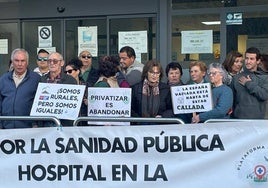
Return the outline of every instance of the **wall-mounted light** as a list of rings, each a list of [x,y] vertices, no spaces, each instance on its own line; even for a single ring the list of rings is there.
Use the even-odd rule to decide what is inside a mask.
[[[201,23],[204,23],[202,24],[209,25],[220,25],[222,23],[219,21],[206,21]]]

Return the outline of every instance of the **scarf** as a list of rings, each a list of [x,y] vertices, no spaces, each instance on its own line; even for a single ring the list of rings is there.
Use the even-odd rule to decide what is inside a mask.
[[[159,108],[160,104],[159,89],[159,82],[153,83],[149,82],[146,78],[143,83],[142,94],[142,107],[141,111],[142,113],[142,117],[154,117],[159,114],[158,113]]]

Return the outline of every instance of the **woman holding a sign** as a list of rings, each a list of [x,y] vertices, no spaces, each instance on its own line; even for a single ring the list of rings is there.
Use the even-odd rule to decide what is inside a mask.
[[[210,81],[212,85],[213,108],[212,110],[205,112],[199,113],[198,115],[194,115],[192,119],[192,123],[196,123],[203,122],[209,119],[220,119],[229,118],[230,114],[232,111],[233,98],[233,94],[231,88],[225,84],[223,83],[225,82],[227,78],[227,74],[221,64],[217,63],[213,63],[208,66],[210,67],[209,68],[208,73]]]
[[[160,82],[163,72],[161,65],[158,61],[154,60],[149,60],[145,65],[142,72],[142,81],[136,84],[132,88],[132,117],[168,117],[168,114],[172,115],[172,106],[171,99],[170,88],[167,84]]]

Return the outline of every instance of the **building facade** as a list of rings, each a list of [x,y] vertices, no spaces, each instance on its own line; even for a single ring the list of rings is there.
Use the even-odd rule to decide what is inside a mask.
[[[8,69],[8,64],[12,50],[19,47],[25,48],[29,52],[30,58],[30,68],[36,67],[36,53],[38,48],[42,47],[42,37],[49,40],[50,46],[63,55],[66,61],[78,55],[79,47],[79,27],[97,27],[97,55],[93,58],[95,65],[101,55],[114,55],[118,53],[120,32],[134,32],[147,31],[146,51],[138,53],[139,60],[144,63],[150,59],[158,59],[164,67],[171,61],[179,61],[186,70],[190,60],[202,60],[207,63],[214,62],[222,62],[226,54],[231,50],[237,50],[244,54],[247,47],[254,45],[260,49],[262,53],[268,53],[268,2],[265,0],[211,0],[207,1],[203,0],[141,0],[129,1],[117,0],[115,1],[103,0],[94,1],[90,0],[38,0],[4,0],[0,2],[0,40],[2,49],[0,53],[0,72],[1,74]],[[211,49],[206,50],[206,43],[210,43],[210,39],[213,44]],[[198,34],[197,39],[191,33]],[[200,35],[199,31],[203,32],[204,36]],[[212,35],[212,39],[205,35]],[[48,31],[42,30],[48,27]],[[196,50],[192,47],[196,45]]]

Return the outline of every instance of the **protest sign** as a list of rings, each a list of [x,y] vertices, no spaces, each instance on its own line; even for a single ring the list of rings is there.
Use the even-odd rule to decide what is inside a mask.
[[[175,86],[171,87],[171,90],[172,102],[174,114],[192,113],[195,112],[203,112],[208,111],[212,109],[212,98],[211,87],[210,83],[206,83],[202,84],[197,84],[189,85]]]
[[[111,88],[92,87],[88,88],[88,116],[103,117],[130,117],[131,113],[131,88]],[[92,124],[96,124],[123,125],[129,125],[129,122],[118,122],[114,123],[110,122],[103,123],[105,122],[89,122]]]
[[[85,87],[84,85],[57,84],[43,83],[39,83],[36,93],[34,101],[32,107],[30,115],[33,116],[54,116],[61,119],[75,120],[78,116],[83,98]]]

